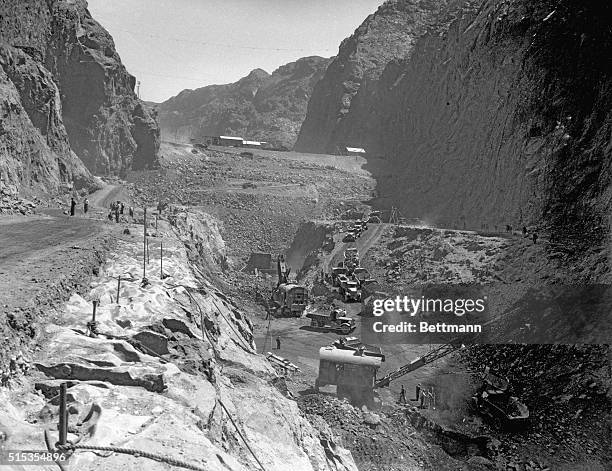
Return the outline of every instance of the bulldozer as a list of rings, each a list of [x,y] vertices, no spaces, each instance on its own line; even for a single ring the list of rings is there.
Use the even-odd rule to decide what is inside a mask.
[[[316,312],[307,314],[306,317],[311,318],[311,327],[323,330],[331,330],[339,332],[345,335],[347,335],[356,328],[355,319],[347,316],[346,310],[331,307],[333,308],[328,312]]]
[[[308,292],[306,287],[300,285],[295,281],[290,281],[289,276],[292,268],[286,266],[284,255],[279,255],[277,259],[277,268],[278,280],[276,288],[272,292],[271,301],[278,317],[300,317],[304,311],[306,307],[308,299]]]

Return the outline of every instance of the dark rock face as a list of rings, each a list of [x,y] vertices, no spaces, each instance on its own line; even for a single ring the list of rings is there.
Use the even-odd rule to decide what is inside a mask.
[[[22,51],[0,43],[0,189],[3,193],[16,195],[23,187],[38,192],[53,192],[72,185],[79,189],[92,183],[91,176],[83,164],[71,150],[67,133],[63,123],[60,93],[50,73]]]
[[[121,174],[131,168],[141,169],[156,166],[160,138],[155,115],[134,94],[135,78],[127,72],[115,50],[112,38],[91,16],[84,0],[27,0],[20,2],[0,0],[0,33],[5,51],[21,49],[30,70],[22,69],[18,77],[3,65],[4,71],[18,90],[25,86],[21,98],[32,124],[49,142],[47,146],[59,155],[54,160],[59,160],[66,170],[52,178],[48,175],[44,178],[52,187],[57,185],[57,181],[67,182],[73,179],[71,174],[75,152],[91,172],[102,174]],[[44,78],[45,88],[37,87],[37,75]],[[44,109],[43,103],[55,110],[53,116]],[[27,177],[20,180],[27,185]],[[57,96],[51,100],[54,89]],[[6,100],[3,92],[0,100]],[[12,136],[19,141],[21,136]]]
[[[480,229],[482,224],[519,227],[533,225],[549,233],[556,252],[576,255],[591,266],[608,267],[610,219],[612,196],[610,130],[612,126],[611,69],[605,65],[612,56],[612,37],[608,27],[612,12],[608,2],[583,3],[572,0],[534,2],[494,0],[449,2],[443,12],[432,16],[428,27],[417,28],[404,7],[421,9],[428,2],[387,2],[341,45],[341,52],[315,90],[295,149],[303,151],[333,151],[336,145],[363,145],[371,156],[369,167],[377,179],[380,206],[398,206],[406,217],[419,217],[436,224]],[[404,55],[375,68],[357,67],[380,58],[381,50],[368,35],[377,35],[397,45],[396,37],[374,27],[383,23],[396,23],[406,37]],[[359,87],[355,93],[345,70],[358,69]]]
[[[237,135],[247,139],[263,140],[275,145],[292,148],[300,126],[306,114],[306,107],[315,83],[321,78],[330,60],[314,56],[302,58],[295,62],[281,66],[271,74],[257,68],[247,76],[232,84],[209,86],[194,90],[187,90],[159,105],[160,123],[164,136],[170,140],[189,141],[190,138],[199,138],[206,135]]]
[[[368,122],[375,117],[365,118],[371,113],[376,113],[376,84],[388,63],[395,59],[409,56],[416,40],[442,15],[457,8],[461,1],[437,0],[392,0],[384,3],[375,13],[371,15],[355,30],[354,34],[342,42],[337,56],[328,67],[323,78],[316,85],[309,103],[306,118],[301,128],[295,147],[298,151],[323,153],[336,151],[336,145],[363,146],[363,132],[372,132]],[[352,113],[363,117],[358,123],[346,123],[352,120]]]

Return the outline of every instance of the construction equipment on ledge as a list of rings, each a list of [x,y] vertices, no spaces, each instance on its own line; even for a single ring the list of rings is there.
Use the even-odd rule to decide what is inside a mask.
[[[328,312],[317,312],[309,313],[305,316],[311,319],[311,327],[323,330],[332,330],[341,332],[345,336],[355,329],[356,326],[355,319],[346,315],[346,310],[331,307],[333,308]]]
[[[277,316],[288,317],[300,317],[306,308],[308,297],[308,292],[306,288],[298,284],[297,281],[290,281],[289,276],[291,268],[287,266],[283,255],[279,255],[277,261],[277,267],[278,279],[277,286],[272,293],[271,300],[276,311]]]

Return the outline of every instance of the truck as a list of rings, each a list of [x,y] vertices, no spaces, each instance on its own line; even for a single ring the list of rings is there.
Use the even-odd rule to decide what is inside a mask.
[[[359,253],[357,248],[355,247],[349,247],[351,248],[347,248],[344,252],[344,259],[347,260],[359,260]]]
[[[329,312],[319,312],[309,313],[305,316],[311,319],[311,327],[326,330],[332,330],[337,331],[345,335],[346,335],[356,328],[355,319],[347,316],[345,310],[343,309],[332,308]]]
[[[361,302],[361,291],[359,288],[359,283],[356,281],[348,278],[341,280],[339,288],[339,292],[345,302],[347,303],[352,301],[357,302]]]
[[[339,286],[339,281],[338,279],[340,275],[346,275],[347,273],[347,269],[343,266],[339,267],[336,267],[332,268],[331,273],[332,286],[335,287]]]

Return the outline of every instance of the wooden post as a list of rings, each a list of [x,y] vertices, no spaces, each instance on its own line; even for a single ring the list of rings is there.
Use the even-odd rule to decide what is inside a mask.
[[[119,275],[118,280],[118,285],[117,292],[116,303],[119,304],[120,289],[121,281],[121,275]]]
[[[66,445],[67,441],[67,434],[68,430],[67,423],[67,383],[64,382],[60,384],[59,421],[59,441],[58,439],[60,445]]]
[[[92,318],[92,322],[94,322],[95,324],[96,318],[96,314],[97,306],[99,301],[98,300],[94,300],[92,301],[93,307]]]
[[[155,220],[155,228],[157,231],[158,227],[158,216],[156,213]]]
[[[146,257],[147,237],[147,230],[146,232],[147,227],[146,222],[147,210],[145,206],[144,211],[144,221],[143,225],[144,229],[143,254],[143,279],[146,278]]]
[[[148,238],[146,242],[146,246],[147,264],[151,263],[150,262],[150,254]]]
[[[160,242],[160,279],[162,279],[164,278],[163,273],[163,242]]]

